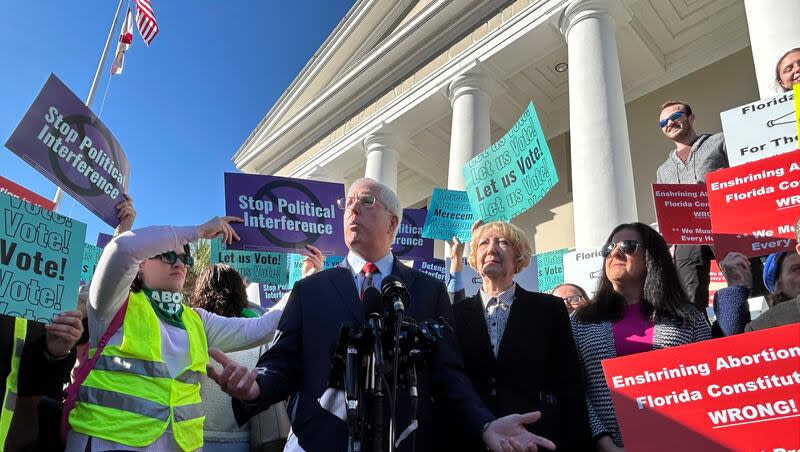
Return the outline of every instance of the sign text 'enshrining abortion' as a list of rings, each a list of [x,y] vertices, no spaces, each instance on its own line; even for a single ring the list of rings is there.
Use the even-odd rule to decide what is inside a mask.
[[[109,225],[115,228],[119,223],[115,206],[123,200],[122,196],[127,191],[129,175],[129,163],[120,145],[108,129],[80,99],[52,73],[41,91],[5,145],[12,151],[47,177]]]
[[[790,91],[776,96],[760,100],[720,113],[728,158],[731,167],[791,151],[798,148],[798,132],[795,122],[794,94]]]
[[[346,255],[348,251],[344,243],[343,230],[343,216],[345,212],[337,207],[337,199],[345,197],[343,184],[271,176],[231,173],[224,174],[226,214],[244,219],[244,224],[232,224],[241,240],[229,245],[229,249],[250,251],[295,252],[308,244],[315,246],[327,255]]]
[[[713,238],[711,234],[711,223],[708,200],[708,195],[704,184],[653,184],[652,189],[656,215],[660,232],[668,244],[688,244],[713,245]]]
[[[0,194],[0,260],[0,314],[46,323],[62,312],[76,308],[83,257],[86,225],[77,221],[7,195]]]
[[[800,214],[800,149],[739,166],[720,170],[708,174],[706,178],[716,258],[722,260],[730,251],[737,251],[749,257],[763,256],[774,252],[793,250],[795,243],[795,224]]]
[[[639,451],[797,451],[800,440],[800,323],[785,326],[605,360],[602,363],[626,450]]]
[[[506,134],[490,147],[467,163],[463,170],[466,189],[473,211],[477,213],[484,222],[500,220],[508,221],[529,209],[543,198],[548,191],[559,181],[554,164],[534,106],[530,103],[519,119]]]

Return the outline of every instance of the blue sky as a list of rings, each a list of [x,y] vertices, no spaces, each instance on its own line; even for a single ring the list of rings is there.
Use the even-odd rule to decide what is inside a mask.
[[[350,8],[355,0],[235,0],[226,2],[206,0],[151,0],[161,31],[148,49],[137,32],[126,56],[123,75],[113,77],[101,112],[115,42],[112,46],[92,108],[120,142],[131,163],[130,191],[138,212],[136,227],[156,224],[195,225],[224,212],[223,172],[235,170],[230,158]],[[0,50],[5,68],[0,75],[0,144],[7,140],[52,71],[82,99],[86,98],[117,3],[113,0],[88,0],[73,2],[38,0],[10,2],[4,6],[4,26],[0,28]],[[55,194],[56,186],[4,147],[0,153],[0,174],[50,199]],[[87,242],[94,243],[98,232],[111,232],[111,228],[67,195],[58,211],[87,224]]]

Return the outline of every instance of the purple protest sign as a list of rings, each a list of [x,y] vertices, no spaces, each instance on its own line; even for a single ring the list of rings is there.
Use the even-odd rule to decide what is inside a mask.
[[[103,248],[110,242],[113,237],[112,235],[103,233],[98,233],[96,244],[97,247]]]
[[[228,246],[229,249],[252,251],[295,252],[308,244],[314,245],[327,255],[346,255],[348,251],[343,239],[343,210],[337,209],[336,200],[345,196],[343,184],[271,176],[231,173],[224,174],[226,214],[242,218],[245,223],[232,225],[241,239]]]
[[[5,145],[9,149],[47,177],[109,225],[116,227],[119,223],[115,206],[123,200],[122,196],[127,190],[129,175],[129,163],[121,147],[108,129],[78,97],[52,73],[41,91]]]
[[[403,259],[428,259],[433,258],[434,239],[422,238],[422,231],[427,213],[426,209],[411,209],[407,208],[403,210],[403,218],[398,230],[397,236],[391,249],[396,256]]]

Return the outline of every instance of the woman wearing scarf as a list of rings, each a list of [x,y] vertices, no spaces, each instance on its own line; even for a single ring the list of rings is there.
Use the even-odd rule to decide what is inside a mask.
[[[188,268],[194,263],[187,243],[200,239],[222,236],[227,244],[239,239],[229,223],[243,221],[235,217],[216,217],[201,225],[186,227],[157,226],[126,232],[116,237],[106,246],[97,267],[89,293],[88,314],[90,357],[95,356],[98,347],[103,347],[92,369],[80,387],[74,409],[69,414],[70,431],[67,442],[67,451],[92,451],[125,450],[130,451],[193,450],[202,448],[204,415],[201,404],[199,379],[206,371],[211,347],[226,351],[248,349],[265,343],[274,331],[283,310],[278,306],[259,318],[225,317],[185,306],[181,292]],[[120,315],[125,317],[120,326],[105,344],[99,343],[110,325],[119,324]]]

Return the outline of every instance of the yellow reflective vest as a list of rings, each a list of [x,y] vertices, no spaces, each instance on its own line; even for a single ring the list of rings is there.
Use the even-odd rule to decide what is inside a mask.
[[[204,412],[201,404],[199,376],[206,373],[208,350],[204,327],[198,314],[192,308],[184,308],[181,314],[189,339],[190,364],[175,377],[171,376],[162,357],[159,321],[156,313],[142,292],[131,292],[122,327],[122,340],[120,344],[107,345],[79,390],[75,406],[69,416],[70,426],[77,432],[134,447],[143,447],[155,442],[170,425],[175,442],[183,450],[193,450],[203,447]],[[96,349],[90,349],[89,357],[94,355]]]
[[[25,341],[27,333],[27,320],[18,317],[15,318],[14,337],[11,360],[10,370],[6,380],[6,387],[0,411],[0,451],[4,450],[14,413],[17,398],[19,369]]]

